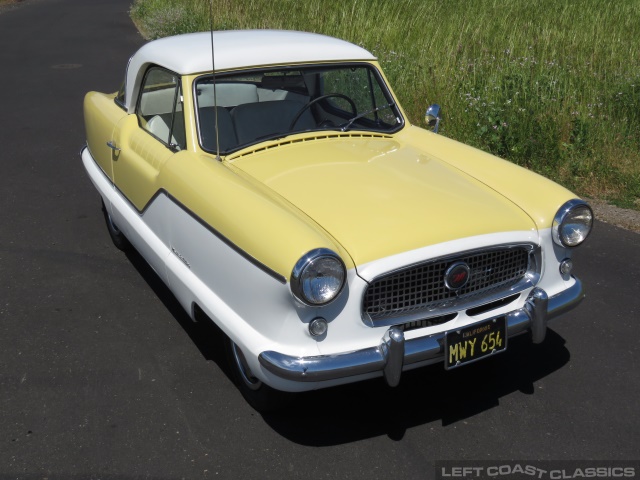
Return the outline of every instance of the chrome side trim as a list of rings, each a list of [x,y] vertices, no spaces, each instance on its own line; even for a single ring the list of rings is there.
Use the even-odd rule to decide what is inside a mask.
[[[250,254],[234,243],[227,237],[191,210],[179,200],[164,189],[160,189],[147,204],[144,210],[150,205],[157,196],[163,194],[185,212],[233,250],[262,271],[284,285],[288,282],[285,277],[272,269],[258,260]]]
[[[309,382],[332,380],[377,372],[383,375],[390,386],[395,386],[399,383],[402,371],[405,366],[426,361],[438,362],[444,360],[444,350],[443,345],[446,332],[442,332],[429,336],[406,340],[401,329],[397,327],[391,327],[386,332],[379,346],[341,354],[307,357],[295,357],[272,351],[262,352],[259,356],[259,362],[267,371],[281,378],[292,381]],[[530,294],[524,307],[506,314],[508,337],[512,337],[531,329],[534,343],[539,343],[545,339],[547,321],[576,307],[585,296],[582,282],[576,278],[573,286],[550,298],[544,290],[537,288]]]

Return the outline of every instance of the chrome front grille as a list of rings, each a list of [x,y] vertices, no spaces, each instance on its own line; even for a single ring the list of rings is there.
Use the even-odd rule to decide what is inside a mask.
[[[506,295],[511,295],[534,285],[537,281],[537,262],[534,254],[535,250],[533,245],[508,245],[458,254],[410,266],[374,279],[366,289],[363,299],[363,318],[374,325],[383,325],[396,324],[445,315],[454,311],[469,308],[493,301]],[[470,273],[468,283],[459,290],[450,290],[444,283],[445,271],[456,262],[465,262],[469,267]]]

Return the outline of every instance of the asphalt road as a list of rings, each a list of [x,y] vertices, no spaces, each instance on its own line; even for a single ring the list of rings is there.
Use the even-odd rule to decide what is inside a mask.
[[[640,235],[597,223],[591,239],[576,255],[576,271],[586,285],[588,297],[578,309],[552,324],[546,343],[533,347],[522,337],[511,342],[507,353],[447,374],[437,365],[404,375],[400,387],[388,390],[380,380],[300,396],[295,406],[278,414],[261,416],[249,407],[227,377],[213,328],[193,323],[138,255],[124,255],[112,246],[102,219],[99,199],[83,170],[78,153],[84,139],[81,101],[86,90],[116,91],[128,58],[143,41],[127,17],[130,0],[31,0],[0,15],[0,163],[0,478],[30,479],[368,478],[432,479],[435,460],[632,460],[640,467],[640,348]]]

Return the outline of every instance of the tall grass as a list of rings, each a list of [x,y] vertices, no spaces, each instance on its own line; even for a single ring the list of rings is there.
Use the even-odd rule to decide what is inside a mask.
[[[414,123],[420,123],[428,103],[441,103],[445,115],[441,133],[478,147],[546,175],[584,195],[607,199],[622,206],[640,209],[640,23],[640,2],[636,0],[597,1],[541,0],[320,0],[305,2],[297,0],[213,0],[213,29],[277,28],[310,31],[340,37],[367,48],[378,57],[400,101]],[[210,29],[209,0],[136,0],[130,14],[148,38]]]

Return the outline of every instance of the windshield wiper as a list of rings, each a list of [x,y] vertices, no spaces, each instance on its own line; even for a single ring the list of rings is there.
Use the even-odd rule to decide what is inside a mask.
[[[341,131],[344,132],[357,120],[361,118],[384,109],[390,108],[395,106],[395,102],[392,102],[362,113],[357,115],[349,120],[349,121],[340,128]]]

